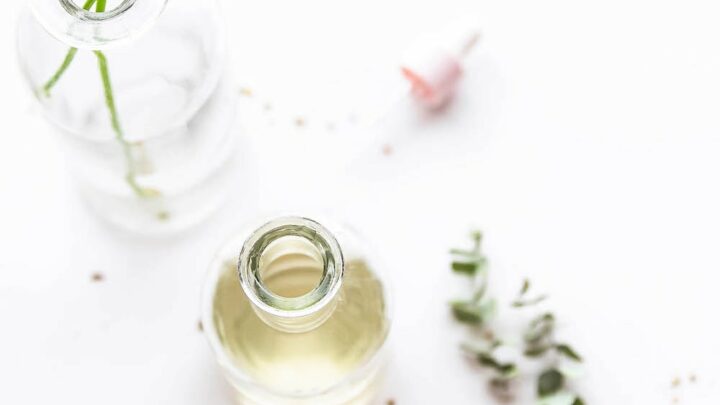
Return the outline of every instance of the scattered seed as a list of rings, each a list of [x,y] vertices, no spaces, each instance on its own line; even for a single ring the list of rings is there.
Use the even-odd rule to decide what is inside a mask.
[[[691,383],[695,383],[697,380],[697,376],[694,374],[690,374],[689,379],[689,380]]]
[[[247,97],[252,97],[253,95],[253,94],[252,90],[246,87],[242,87],[239,91],[240,95]]]
[[[100,282],[104,281],[104,277],[105,278],[103,274],[99,272],[96,272],[91,275],[91,281],[94,282]]]
[[[300,117],[299,117],[295,119],[295,125],[299,127],[301,127],[305,126],[306,123],[304,118]]]
[[[392,146],[388,144],[385,144],[382,148],[382,154],[385,156],[391,156],[394,152],[394,150]]]
[[[169,220],[170,216],[170,213],[166,211],[159,211],[157,214],[157,219],[161,221],[165,221]]]
[[[675,388],[681,385],[681,379],[678,377],[676,377],[672,380],[671,385],[674,389]]]
[[[198,320],[197,325],[197,329],[199,332],[203,332],[204,330],[203,324],[201,320]]]
[[[395,400],[393,399],[388,399],[387,401],[387,405],[395,405]]]

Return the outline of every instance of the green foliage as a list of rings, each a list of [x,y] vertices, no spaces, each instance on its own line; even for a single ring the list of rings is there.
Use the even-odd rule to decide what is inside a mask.
[[[495,309],[495,300],[489,300],[481,304],[479,304],[474,301],[455,300],[451,302],[451,309],[456,320],[468,324],[478,326],[482,325],[485,320],[490,318]]]
[[[538,396],[542,397],[554,394],[561,390],[564,384],[564,377],[562,373],[555,369],[548,369],[541,373],[538,379],[537,390]]]
[[[569,345],[565,344],[556,344],[555,349],[561,354],[568,358],[578,362],[582,362],[582,359],[580,355],[572,348]]]
[[[501,363],[496,359],[489,353],[477,353],[477,360],[479,364],[485,367],[488,367],[496,371],[502,376],[506,378],[513,377],[517,372],[517,368],[516,364],[512,363]]]
[[[476,288],[472,298],[452,301],[450,305],[452,314],[457,321],[475,328],[479,340],[474,344],[466,343],[462,347],[474,356],[475,361],[484,368],[491,370],[494,375],[488,382],[490,391],[500,399],[509,401],[513,398],[510,381],[521,373],[516,363],[499,361],[495,354],[495,350],[503,345],[502,341],[495,337],[495,333],[489,328],[489,322],[496,311],[496,299],[486,297],[488,282],[487,261],[481,250],[482,233],[474,232],[470,235],[473,242],[473,249],[451,249],[450,253],[454,257],[450,267],[455,273],[471,277]],[[537,378],[537,394],[541,405],[584,405],[583,400],[578,396],[564,390],[566,375],[557,369],[557,361],[564,358],[577,362],[582,362],[581,356],[568,344],[555,342],[554,337],[556,322],[555,315],[550,312],[542,312],[530,320],[520,337],[523,345],[522,354],[528,358],[544,361],[550,360],[549,368],[545,369]],[[510,303],[510,307],[519,308],[536,306],[547,299],[547,295],[539,295],[528,297],[531,287],[530,281],[525,278],[515,299]]]

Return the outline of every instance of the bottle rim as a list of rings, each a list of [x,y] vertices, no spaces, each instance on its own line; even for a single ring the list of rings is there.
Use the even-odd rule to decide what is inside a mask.
[[[81,7],[73,0],[31,0],[29,4],[34,16],[47,32],[60,41],[74,48],[95,50],[104,49],[137,37],[152,27],[165,8],[168,0],[124,0],[112,9],[102,12],[89,11]]]
[[[332,302],[341,287],[344,270],[344,259],[340,245],[331,232],[321,224],[311,219],[300,217],[281,217],[268,222],[256,229],[244,243],[239,255],[238,271],[241,287],[257,311],[274,317],[285,318],[301,318],[317,313]],[[276,240],[286,236],[297,236],[305,239],[316,248],[323,261],[323,272],[319,283],[309,292],[298,297],[282,297],[265,286],[261,275],[260,258],[267,247]]]

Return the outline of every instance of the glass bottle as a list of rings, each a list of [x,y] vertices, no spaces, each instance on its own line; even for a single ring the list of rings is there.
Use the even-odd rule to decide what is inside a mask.
[[[204,330],[226,376],[237,391],[239,403],[260,405],[309,404],[365,404],[373,399],[379,381],[390,324],[387,287],[380,275],[381,267],[361,239],[346,227],[326,226],[307,218],[297,217],[282,217],[269,222],[250,232],[241,232],[225,244],[212,262],[204,296],[203,319]]]
[[[91,208],[112,223],[143,233],[159,233],[181,229],[198,222],[220,205],[232,175],[234,137],[230,130],[235,100],[227,86],[222,86],[225,49],[221,16],[214,0],[32,0],[19,20],[17,45],[20,63],[28,84],[37,97],[44,115],[64,134],[62,143],[67,149],[67,162]]]

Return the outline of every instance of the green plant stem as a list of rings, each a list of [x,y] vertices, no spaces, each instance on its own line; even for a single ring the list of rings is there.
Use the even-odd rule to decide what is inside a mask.
[[[53,75],[42,87],[43,94],[47,97],[50,97],[50,92],[52,88],[62,76],[65,72],[73,60],[77,52],[77,48],[73,47],[68,50],[68,51],[61,65]]]
[[[133,156],[132,143],[128,142],[122,129],[115,102],[107,59],[105,55],[102,51],[96,50],[94,52],[97,59],[103,86],[103,91],[105,95],[105,104],[110,115],[110,124],[115,135],[115,138],[122,148],[127,168],[125,175],[125,181],[136,195],[141,198],[151,198],[158,197],[162,194],[156,189],[141,186],[137,181],[137,170]],[[65,73],[72,63],[79,49],[72,47],[68,51],[60,66],[45,84],[41,88],[42,92],[46,97],[50,97],[50,92],[55,85]],[[83,9],[90,10],[95,5],[95,11],[99,13],[105,12],[105,8],[107,4],[107,0],[86,0]],[[167,212],[161,211],[158,215],[159,219],[164,220],[167,216]]]
[[[116,139],[122,148],[126,163],[127,169],[125,176],[125,180],[136,195],[141,198],[153,198],[161,195],[157,190],[140,186],[137,181],[137,171],[132,152],[132,144],[126,140],[120,124],[110,77],[107,58],[101,50],[96,50],[92,52],[97,56],[99,69],[102,81],[106,105],[110,114],[111,126],[115,135]],[[106,0],[97,0],[96,9],[96,13],[104,12],[106,7]]]
[[[108,65],[107,58],[103,52],[99,50],[93,51],[97,58],[100,74],[102,80],[105,102],[110,116],[111,126],[116,139],[122,148],[127,168],[125,176],[125,181],[137,196],[143,198],[150,198],[159,197],[161,194],[158,190],[140,186],[137,181],[137,170],[132,151],[133,145],[126,140],[120,122],[113,92]],[[78,50],[77,48],[71,47],[68,51],[61,65],[46,83],[42,87],[42,91],[46,97],[50,97],[50,91],[60,79],[71,64]],[[82,8],[89,11],[95,4],[95,12],[105,12],[107,0],[86,0]],[[166,214],[164,211],[158,214],[159,218]]]
[[[48,97],[50,96],[50,91],[63,75],[74,59],[78,49],[72,46],[67,52],[65,57],[61,65],[46,83],[42,87],[42,91],[45,96]],[[97,0],[86,0],[85,4],[83,5],[83,9],[88,10],[94,5]]]
[[[115,102],[109,71],[107,59],[102,51],[96,50],[94,52],[98,60],[98,64],[103,85],[105,100],[110,116],[111,126],[115,135],[116,139],[121,146],[125,157],[127,168],[125,179],[128,184],[139,197],[147,198],[160,196],[158,191],[153,189],[141,187],[138,183],[136,177],[136,170],[132,153],[132,144],[126,140],[121,127]],[[98,8],[100,8],[100,2],[98,2]]]

